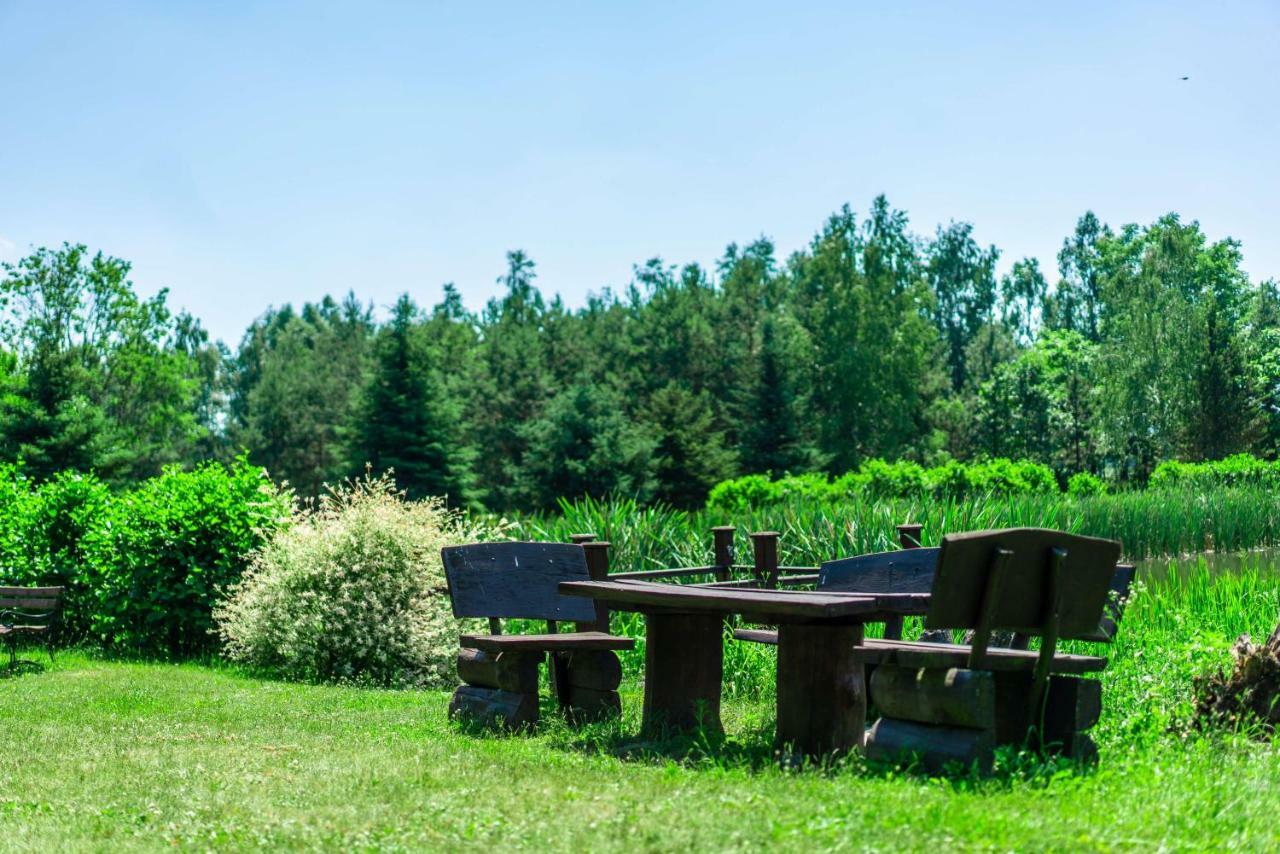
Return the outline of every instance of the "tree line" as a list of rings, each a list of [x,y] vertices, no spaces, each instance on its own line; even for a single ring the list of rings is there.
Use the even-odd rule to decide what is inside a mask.
[[[538,288],[535,262],[521,251],[509,252],[500,295],[472,312],[451,284],[430,308],[404,294],[382,322],[355,295],[269,309],[252,323],[235,350],[211,340],[195,318],[168,310],[166,293],[139,299],[128,279],[129,264],[76,245],[40,250],[6,267],[0,290],[0,454],[40,479],[66,469],[93,470],[112,483],[126,483],[178,464],[244,454],[305,496],[365,469],[390,469],[410,496],[445,495],[457,506],[502,510],[549,507],[561,497],[618,494],[683,506],[698,505],[720,480],[752,472],[847,472],[874,458],[937,462],[1011,456],[1046,463],[1061,480],[1082,471],[1141,483],[1162,459],[1205,460],[1247,450],[1270,460],[1280,448],[1280,294],[1274,281],[1250,282],[1235,240],[1210,241],[1198,225],[1171,213],[1148,225],[1109,226],[1086,212],[1062,243],[1053,285],[1035,258],[1021,259],[998,276],[999,249],[977,243],[970,223],[952,222],[923,237],[911,231],[907,216],[879,196],[861,218],[846,206],[828,218],[806,247],[782,259],[767,238],[728,247],[712,269],[652,259],[638,265],[625,288],[600,290],[576,310]]]

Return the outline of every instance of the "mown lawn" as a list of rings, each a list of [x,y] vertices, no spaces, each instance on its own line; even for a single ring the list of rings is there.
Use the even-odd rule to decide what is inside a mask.
[[[726,644],[726,741],[637,744],[642,654],[625,654],[624,719],[572,732],[560,723],[547,700],[543,723],[534,734],[507,736],[470,732],[446,720],[448,693],[302,685],[256,678],[226,667],[109,661],[83,654],[63,653],[52,667],[0,679],[0,850],[116,850],[170,848],[408,849],[501,848],[612,850],[811,848],[910,850],[949,848],[1016,850],[1280,849],[1280,742],[1190,728],[1193,676],[1223,663],[1236,633],[1268,634],[1280,612],[1280,572],[1262,556],[1232,574],[1215,575],[1201,565],[1136,590],[1104,674],[1104,713],[1094,732],[1103,756],[1096,771],[1002,756],[994,778],[931,778],[850,761],[836,767],[783,770],[771,755],[773,650],[758,645]],[[640,625],[620,616],[615,626],[640,635]]]
[[[764,755],[771,712],[766,702],[730,701],[725,715],[731,738],[676,760],[626,742],[636,728],[637,692],[626,694],[627,720],[577,735],[550,721],[534,735],[502,737],[465,732],[446,720],[447,693],[308,686],[254,679],[226,670],[191,665],[127,664],[66,654],[50,670],[0,680],[0,848],[19,850],[120,850],[170,847],[423,849],[507,847],[553,849],[797,848],[912,849],[947,847],[1036,850],[1270,848],[1280,847],[1280,751],[1274,743],[1170,737],[1127,748],[1120,737],[1104,738],[1101,769],[1009,772],[992,780],[933,780],[852,763],[839,768],[784,771]]]

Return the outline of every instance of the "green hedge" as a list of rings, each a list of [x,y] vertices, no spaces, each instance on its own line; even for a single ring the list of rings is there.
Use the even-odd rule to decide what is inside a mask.
[[[866,462],[857,471],[847,473],[833,481],[821,474],[786,476],[776,480],[758,474],[721,482],[710,491],[708,509],[738,511],[785,503],[796,498],[842,501],[859,498],[875,500],[894,498],[937,497],[959,498],[975,495],[1031,495],[1059,492],[1058,482],[1048,467],[1038,463],[999,458],[986,461],[966,464],[953,461],[928,469],[910,461],[887,462],[877,459]]]
[[[1148,485],[1156,489],[1188,487],[1203,489],[1225,486],[1261,486],[1280,489],[1280,461],[1266,461],[1247,454],[1239,454],[1217,461],[1190,463],[1169,461],[1159,464],[1153,472]]]
[[[0,467],[0,584],[66,586],[67,596],[62,622],[63,642],[93,642],[119,650],[148,655],[187,656],[215,649],[211,612],[222,591],[241,576],[250,553],[290,517],[290,499],[273,485],[263,470],[241,459],[228,466],[210,462],[189,472],[173,467],[123,493],[113,493],[92,475],[66,473],[37,485],[12,465]]]

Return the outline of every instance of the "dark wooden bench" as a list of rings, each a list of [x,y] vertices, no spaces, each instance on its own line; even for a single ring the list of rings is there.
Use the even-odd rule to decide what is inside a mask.
[[[870,640],[855,651],[855,660],[876,667],[869,681],[869,698],[881,714],[867,735],[867,756],[886,760],[913,754],[934,770],[954,761],[990,768],[996,745],[1025,743],[1031,734],[1035,746],[1059,750],[1067,755],[1092,760],[1097,750],[1087,733],[1101,713],[1101,682],[1080,675],[1105,669],[1107,660],[1100,656],[1059,654],[1056,647],[1061,639],[1108,642],[1114,634],[1116,612],[1107,612],[1108,600],[1117,581],[1120,542],[1040,529],[1007,529],[945,536],[938,557],[925,624],[927,630],[971,630],[972,642],[964,645]],[[1041,639],[1039,650],[991,648],[991,637],[999,630]]]
[[[576,544],[521,542],[499,542],[444,548],[442,556],[454,615],[459,618],[488,617],[490,633],[462,635],[457,669],[464,684],[455,691],[449,713],[515,729],[535,723],[539,715],[538,692],[539,664],[548,659],[552,689],[568,719],[576,722],[620,714],[621,706],[617,690],[621,677],[621,665],[615,651],[634,648],[634,639],[609,635],[607,611],[588,600],[559,594],[558,584],[568,581],[585,581],[606,576],[608,543],[596,542]],[[502,619],[546,620],[546,634],[502,634]],[[575,622],[574,631],[559,632],[560,622]]]
[[[0,587],[0,639],[4,640],[9,648],[9,664],[11,668],[15,665],[17,641],[21,637],[43,637],[51,662],[53,658],[53,625],[62,604],[64,587]]]

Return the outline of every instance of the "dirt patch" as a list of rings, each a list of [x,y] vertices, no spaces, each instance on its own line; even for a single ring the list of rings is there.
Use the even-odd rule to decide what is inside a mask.
[[[1195,679],[1196,723],[1201,726],[1261,727],[1262,734],[1272,734],[1280,723],[1280,625],[1263,644],[1254,644],[1248,634],[1240,636],[1232,647],[1233,665],[1229,673],[1221,671]]]

